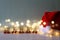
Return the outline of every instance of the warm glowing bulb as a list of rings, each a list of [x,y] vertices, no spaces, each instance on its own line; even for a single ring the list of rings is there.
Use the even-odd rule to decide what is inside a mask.
[[[11,25],[14,26],[16,24],[13,22],[11,22]]]
[[[2,25],[0,22],[0,27]]]
[[[46,25],[46,22],[43,22],[43,25]]]
[[[19,24],[19,21],[16,21],[16,24]]]
[[[4,26],[4,28],[8,28],[8,26]]]
[[[33,29],[30,29],[30,32],[33,32]]]
[[[38,23],[39,26],[43,21],[41,19]]]
[[[21,26],[25,25],[23,24],[25,23],[21,22]]]
[[[51,21],[52,24],[54,24],[54,21]]]
[[[30,23],[30,20],[27,20],[27,23]]]
[[[26,24],[26,26],[30,27],[30,24]]]
[[[13,30],[13,28],[10,28],[9,31],[12,32]]]
[[[32,28],[35,28],[36,27],[36,23],[33,23],[32,26]]]
[[[25,33],[27,31],[27,27],[24,27],[23,30]]]
[[[38,24],[39,25],[42,23],[39,21]]]
[[[55,32],[55,35],[58,36],[59,36],[59,32]]]
[[[6,19],[5,22],[10,22],[10,19]]]

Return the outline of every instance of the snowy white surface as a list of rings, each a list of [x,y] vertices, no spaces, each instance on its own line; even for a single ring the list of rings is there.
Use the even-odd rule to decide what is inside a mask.
[[[39,28],[39,30],[46,33],[50,30],[50,26],[43,27],[43,26],[42,24]]]
[[[44,36],[45,35],[33,34],[4,34],[0,33],[0,40],[60,40],[60,38],[58,37],[52,37],[52,38]]]

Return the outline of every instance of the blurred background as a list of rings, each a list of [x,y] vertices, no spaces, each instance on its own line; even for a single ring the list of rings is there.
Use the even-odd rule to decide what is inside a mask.
[[[4,20],[9,18],[13,21],[17,21],[17,20],[21,22],[22,21],[26,22],[24,21],[28,19],[33,21],[34,19],[36,21],[41,19],[41,18],[45,11],[53,11],[60,10],[60,0],[0,0],[0,22],[4,24],[5,24],[4,21]]]

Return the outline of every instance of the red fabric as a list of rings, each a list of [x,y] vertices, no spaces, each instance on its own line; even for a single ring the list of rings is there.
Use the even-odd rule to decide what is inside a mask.
[[[45,12],[42,18],[43,22],[46,22],[48,26],[48,24],[52,21],[55,21],[55,23],[59,24],[59,27],[56,28],[55,26],[55,29],[59,29],[60,31],[60,11],[55,11],[57,12]]]
[[[46,22],[50,22],[56,13],[54,12],[45,12],[44,17],[43,15],[42,20]]]

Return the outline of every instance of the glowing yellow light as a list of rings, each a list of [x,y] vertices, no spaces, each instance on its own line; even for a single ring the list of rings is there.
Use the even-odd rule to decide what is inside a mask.
[[[26,26],[30,27],[30,24],[27,23]]]
[[[46,25],[46,22],[43,22],[43,25]]]
[[[33,32],[33,29],[30,29],[30,32]]]
[[[42,22],[38,22],[38,25],[42,24],[40,23]]]
[[[27,30],[26,26],[25,28],[24,26],[23,31],[26,32]]]
[[[16,22],[15,26],[19,27],[20,26],[19,21],[16,21]]]
[[[0,27],[2,25],[0,22]]]
[[[39,26],[43,21],[41,19],[38,23]]]
[[[10,22],[10,19],[6,19],[5,22]]]
[[[37,24],[35,23],[33,23],[32,26],[32,28],[35,28]]]
[[[19,21],[16,21],[16,24],[19,24]]]
[[[13,28],[10,28],[9,31],[12,32],[13,30]]]
[[[16,24],[13,22],[11,22],[11,25],[14,26]]]
[[[30,20],[27,20],[26,26],[28,27],[32,26],[30,24]]]
[[[37,32],[39,32],[39,29],[37,29]]]
[[[51,21],[52,24],[54,24],[54,21]]]
[[[30,23],[30,20],[27,20],[27,23]]]
[[[8,26],[4,26],[4,28],[8,28]]]
[[[41,24],[43,21],[44,20],[40,20]]]
[[[55,36],[59,36],[59,32],[55,32]]]
[[[21,22],[21,26],[25,25],[23,24],[25,23]]]

